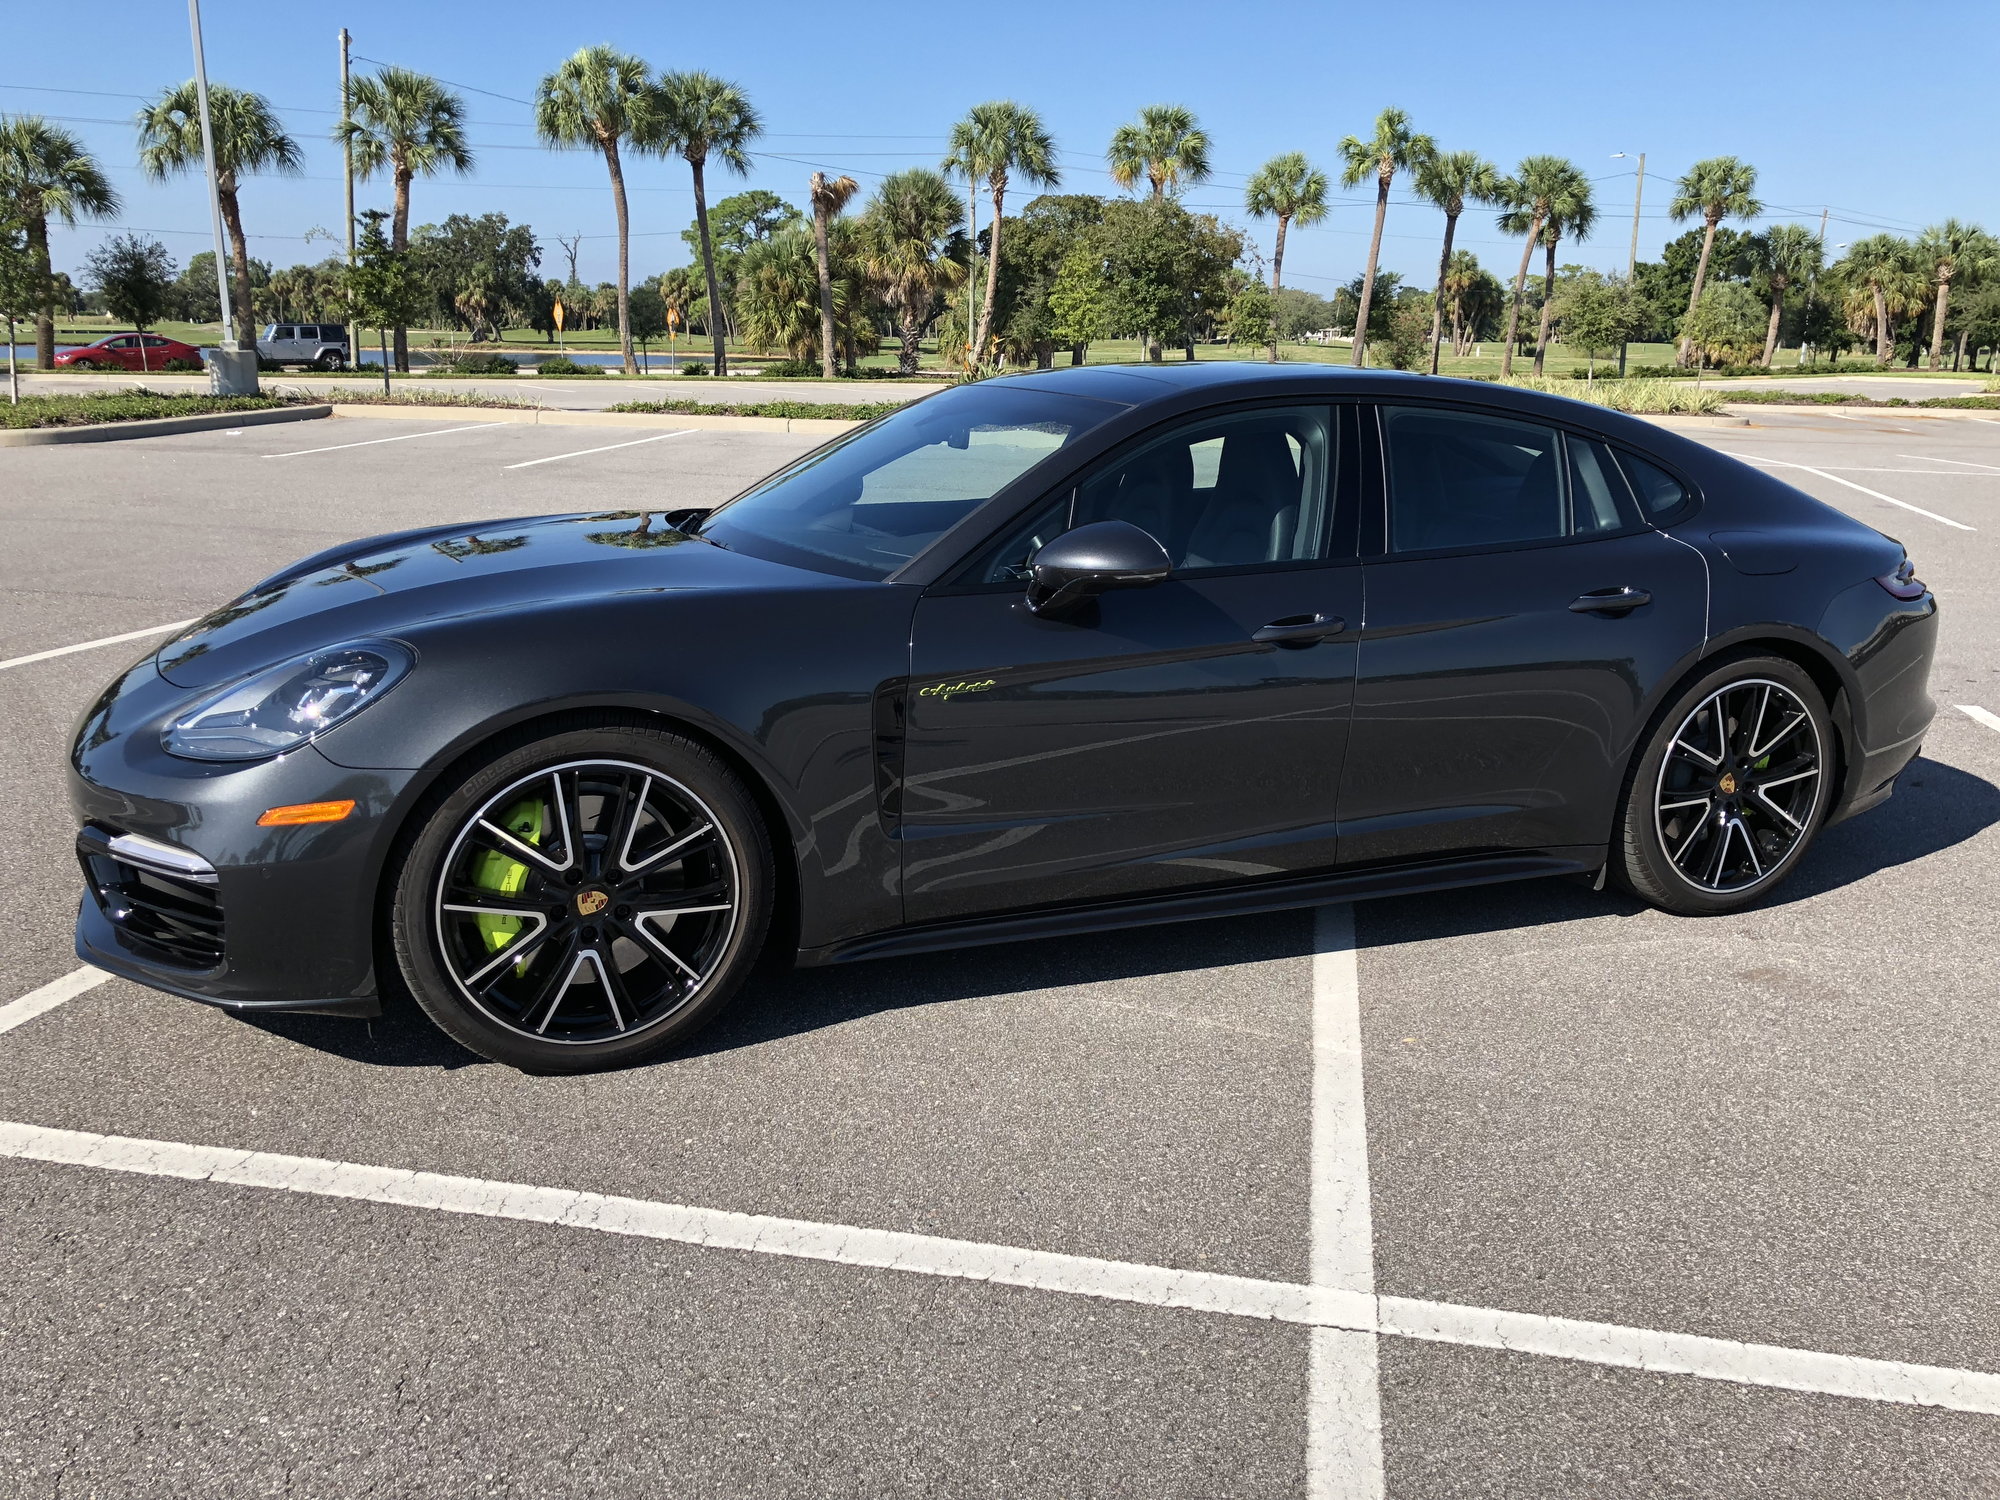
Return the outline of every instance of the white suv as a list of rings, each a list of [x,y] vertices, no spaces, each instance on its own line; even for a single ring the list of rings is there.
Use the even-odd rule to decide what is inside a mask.
[[[278,365],[309,365],[328,370],[346,369],[350,357],[346,330],[338,324],[309,324],[274,324],[266,327],[257,342],[259,359]]]

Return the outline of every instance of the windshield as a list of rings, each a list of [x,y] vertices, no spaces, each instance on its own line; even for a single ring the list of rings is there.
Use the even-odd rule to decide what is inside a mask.
[[[1009,382],[991,381],[950,389],[884,419],[789,467],[711,515],[698,532],[710,541],[792,562],[862,577],[883,578],[907,562],[958,521],[1044,458],[1123,409],[1114,404]]]

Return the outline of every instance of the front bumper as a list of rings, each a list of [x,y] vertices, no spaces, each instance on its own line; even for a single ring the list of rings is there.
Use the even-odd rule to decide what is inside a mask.
[[[86,887],[76,924],[76,952],[86,962],[169,993],[231,1008],[379,1015],[374,956],[378,890],[399,819],[427,778],[425,772],[345,769],[309,746],[269,761],[227,765],[179,760],[160,748],[148,699],[183,698],[142,663],[115,683],[79,726],[68,781]],[[356,810],[340,823],[266,828],[256,822],[270,806],[349,798]]]

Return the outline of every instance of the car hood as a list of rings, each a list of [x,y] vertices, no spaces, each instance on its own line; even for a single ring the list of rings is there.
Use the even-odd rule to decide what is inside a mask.
[[[370,636],[392,636],[428,621],[637,592],[752,590],[839,584],[842,580],[725,550],[672,529],[659,513],[612,512],[451,526],[370,538],[316,554],[270,577],[230,604],[197,621],[159,648],[155,666],[167,681],[188,689],[223,683],[302,653]]]

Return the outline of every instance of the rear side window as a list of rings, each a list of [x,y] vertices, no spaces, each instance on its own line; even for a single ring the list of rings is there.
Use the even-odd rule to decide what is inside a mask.
[[[1565,442],[1568,449],[1573,532],[1579,536],[1601,536],[1624,530],[1628,524],[1625,513],[1630,502],[1622,499],[1625,489],[1609,451],[1604,445],[1570,434]]]
[[[1381,410],[1388,470],[1389,551],[1408,552],[1556,539],[1568,535],[1560,440],[1555,428],[1470,412],[1384,406]]]
[[[1643,514],[1649,522],[1659,524],[1676,517],[1692,498],[1680,481],[1656,465],[1622,450],[1617,456],[1639,500]]]

